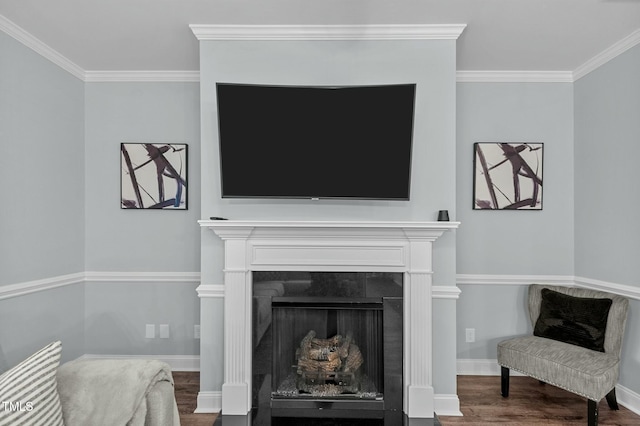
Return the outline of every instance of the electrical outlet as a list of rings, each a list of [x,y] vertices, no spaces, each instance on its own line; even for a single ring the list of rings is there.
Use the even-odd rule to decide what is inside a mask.
[[[467,328],[465,329],[466,337],[466,342],[468,343],[475,342],[475,328]]]
[[[146,324],[145,331],[145,338],[155,338],[155,325],[153,324]]]
[[[194,326],[194,338],[196,339],[200,339],[201,334],[200,331],[200,326],[201,325],[197,324],[195,325]]]
[[[159,329],[160,338],[169,338],[170,335],[169,326],[168,324],[160,324]]]

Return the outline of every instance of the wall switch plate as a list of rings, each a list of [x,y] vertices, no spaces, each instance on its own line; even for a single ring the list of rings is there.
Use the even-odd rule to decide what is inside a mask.
[[[145,338],[155,338],[155,325],[153,324],[146,324],[145,331]]]
[[[169,338],[170,334],[169,329],[169,325],[167,324],[160,324],[159,328],[159,332],[160,338]]]
[[[467,328],[465,329],[466,337],[466,342],[468,343],[475,342],[475,328]]]
[[[197,324],[195,325],[194,326],[194,338],[196,339],[200,339],[201,334],[200,331],[200,326],[201,325]]]

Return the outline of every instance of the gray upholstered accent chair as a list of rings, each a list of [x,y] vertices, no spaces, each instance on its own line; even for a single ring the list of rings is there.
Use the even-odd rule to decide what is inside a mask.
[[[534,329],[534,335],[512,338],[498,343],[498,363],[501,367],[501,388],[503,397],[508,397],[509,389],[509,373],[510,369],[587,398],[587,417],[589,426],[596,426],[598,421],[598,403],[605,396],[611,409],[618,409],[615,392],[615,386],[618,380],[621,350],[629,300],[621,296],[604,292],[579,288],[533,284],[529,286],[528,301],[530,319]],[[611,299],[611,303],[607,313],[603,309],[603,331],[600,335],[602,347],[595,350],[562,341],[558,336],[540,337],[546,333],[539,331],[543,321],[559,330],[566,326],[555,319],[541,318],[542,295],[546,296],[543,315],[549,312],[549,296],[574,300],[561,295],[573,296],[578,298]],[[598,335],[597,331],[588,330],[589,326],[578,325],[577,329],[587,330],[587,334]],[[591,300],[585,303],[598,303],[603,302]]]

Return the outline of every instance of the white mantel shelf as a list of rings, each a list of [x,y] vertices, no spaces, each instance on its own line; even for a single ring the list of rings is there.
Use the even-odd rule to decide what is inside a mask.
[[[217,228],[221,229],[232,228],[291,229],[297,228],[322,229],[332,228],[375,229],[423,229],[440,230],[444,231],[457,228],[461,222],[427,221],[266,221],[244,220],[199,220],[200,227]]]
[[[432,418],[434,414],[434,393],[432,383],[432,303],[433,245],[444,232],[456,229],[460,222],[383,221],[264,221],[242,220],[200,220],[200,226],[211,230],[224,241],[224,382],[222,388],[222,414],[245,415],[251,409],[252,305],[252,271],[317,271],[338,272],[342,271],[367,272],[387,271],[403,273],[404,333],[403,363],[404,367],[403,411],[411,418]]]

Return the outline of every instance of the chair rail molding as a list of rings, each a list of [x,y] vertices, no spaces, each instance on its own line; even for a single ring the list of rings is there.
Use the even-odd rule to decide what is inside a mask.
[[[83,284],[85,280],[85,274],[81,272],[79,273],[69,274],[25,282],[0,286],[0,300],[26,295],[38,292],[75,284]]]
[[[527,285],[535,283],[554,285],[564,285],[569,286],[574,285],[574,277],[561,275],[516,275],[494,274],[456,274],[456,281],[458,285]]]
[[[640,287],[614,283],[600,280],[569,275],[520,275],[476,274],[456,274],[456,281],[457,285],[505,285],[526,286],[533,283],[552,285],[571,286],[575,286],[613,293],[633,299],[640,300]]]

